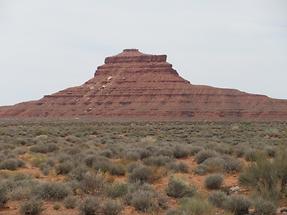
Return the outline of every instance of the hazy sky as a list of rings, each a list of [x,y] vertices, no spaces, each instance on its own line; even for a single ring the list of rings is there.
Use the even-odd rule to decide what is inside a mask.
[[[168,60],[180,74],[194,84],[203,84],[227,88],[236,88],[247,92],[265,94],[271,97],[287,99],[287,0],[146,0],[142,1],[136,0],[0,0],[0,105],[14,104],[22,101],[38,99],[46,94],[50,94],[68,87],[79,85],[91,78],[97,66],[103,64],[105,57],[119,53],[125,48],[137,48],[146,53],[161,54],[168,54]]]

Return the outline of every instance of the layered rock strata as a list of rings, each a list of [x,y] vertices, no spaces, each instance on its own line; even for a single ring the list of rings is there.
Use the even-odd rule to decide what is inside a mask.
[[[167,55],[150,55],[144,54],[135,49],[127,49],[118,55],[111,57],[106,57],[104,65],[98,67],[94,77],[81,86],[69,88],[35,101],[18,104],[10,107],[0,108],[0,118],[20,117],[27,118],[33,117],[38,118],[90,118],[97,119],[158,120],[197,120],[220,121],[243,120],[283,121],[287,120],[287,100],[272,99],[266,96],[250,94],[231,89],[223,89],[206,86],[193,85],[179,75],[166,60]]]

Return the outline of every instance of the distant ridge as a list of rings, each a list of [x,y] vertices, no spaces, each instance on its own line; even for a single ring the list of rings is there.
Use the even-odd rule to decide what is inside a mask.
[[[100,119],[109,119],[118,120],[122,119],[133,120],[170,120],[201,121],[205,120],[210,121],[287,121],[287,100],[272,99],[266,96],[250,94],[231,89],[223,89],[206,86],[193,85],[178,75],[178,74],[166,60],[167,55],[152,55],[144,54],[135,49],[125,49],[122,53],[105,59],[105,64],[98,67],[94,77],[81,86],[69,88],[47,96],[37,101],[26,102],[7,107],[0,107],[0,118],[77,118]]]

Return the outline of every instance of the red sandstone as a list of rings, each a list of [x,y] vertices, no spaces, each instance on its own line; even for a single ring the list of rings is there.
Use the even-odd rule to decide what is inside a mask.
[[[117,119],[139,120],[185,120],[189,121],[194,120],[221,121],[242,120],[287,121],[287,100],[272,99],[266,96],[250,94],[231,89],[223,89],[206,86],[193,85],[179,76],[177,72],[172,68],[172,65],[166,62],[167,55],[150,55],[144,54],[135,49],[127,49],[120,54],[115,56],[106,58],[104,65],[98,67],[94,77],[81,86],[69,88],[35,101],[18,104],[10,107],[0,107],[0,118],[76,118],[110,119],[119,120]]]

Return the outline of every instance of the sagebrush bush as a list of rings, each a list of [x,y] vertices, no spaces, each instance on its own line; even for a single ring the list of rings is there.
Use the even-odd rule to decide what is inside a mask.
[[[254,206],[255,206],[255,214],[258,215],[272,215],[276,214],[276,207],[273,202],[269,201],[259,198],[260,199],[256,199]]]
[[[245,215],[249,213],[249,207],[251,206],[251,202],[250,201],[247,197],[240,195],[232,195],[226,200],[224,204],[224,208],[228,209],[229,210],[236,215]]]
[[[152,182],[153,180],[153,174],[152,170],[148,167],[144,166],[138,166],[137,168],[136,166],[128,176],[128,180],[131,182],[142,182],[140,183]]]
[[[147,165],[156,166],[163,166],[170,162],[171,162],[172,159],[170,157],[166,156],[159,155],[161,156],[154,156],[148,157],[144,159],[143,158],[143,163]]]
[[[77,197],[73,196],[69,196],[65,198],[63,203],[64,203],[65,208],[69,209],[73,209],[77,207],[77,201],[78,201]]]
[[[7,192],[4,187],[1,187],[0,190],[0,208],[4,207],[4,206],[8,200],[7,193]]]
[[[280,179],[278,176],[279,173],[278,170],[273,162],[269,160],[264,157],[257,157],[256,161],[251,164],[244,172],[240,174],[239,178],[239,182],[244,185],[248,186],[255,189],[258,194],[267,199],[273,199],[273,200],[277,199],[280,193],[280,187],[278,186]]]
[[[125,175],[126,171],[125,167],[123,165],[119,164],[112,164],[109,169],[110,170],[108,170],[111,175],[114,175],[121,176]]]
[[[246,161],[255,161],[257,157],[258,154],[256,150],[252,149],[248,149],[250,150],[245,151],[244,157]]]
[[[89,172],[84,175],[82,180],[80,180],[79,185],[81,190],[86,193],[89,194],[98,193],[98,194],[103,192],[105,183],[105,179],[104,175],[99,173],[98,174],[94,174]]]
[[[42,213],[43,209],[42,207],[43,203],[39,200],[35,199],[30,199],[32,200],[29,200],[25,202],[21,205],[19,213],[22,215],[38,215]]]
[[[120,214],[120,213],[122,209],[122,205],[120,201],[114,200],[109,200],[111,199],[107,200],[106,200],[103,205],[103,214],[106,215],[116,215]]]
[[[97,214],[101,210],[100,201],[98,198],[94,197],[88,197],[79,205],[80,214],[85,215],[93,215]]]
[[[15,170],[21,167],[24,167],[25,163],[22,161],[18,159],[14,159],[13,158],[5,160],[0,163],[0,169]]]
[[[71,161],[66,161],[68,162],[64,162],[59,164],[55,167],[56,174],[61,175],[65,175],[69,173],[74,167],[74,166]]]
[[[166,190],[167,195],[175,198],[190,197],[191,197],[196,193],[196,189],[188,184],[188,183],[180,179],[173,177],[172,176],[169,180]]]
[[[224,179],[222,175],[216,174],[211,175],[207,176],[204,182],[206,188],[209,189],[219,189],[222,185]]]
[[[106,191],[107,191],[107,195],[112,198],[115,198],[122,197],[127,194],[128,190],[128,185],[124,183],[117,183],[107,186]]]
[[[184,158],[189,156],[189,151],[187,147],[182,145],[176,145],[174,149],[173,154],[175,158]]]
[[[167,163],[167,168],[173,170],[175,172],[188,173],[189,169],[188,165],[182,162],[173,162],[168,164]]]
[[[216,155],[216,152],[215,151],[207,150],[203,150],[199,152],[195,155],[195,162],[196,160],[197,164],[201,164],[202,163],[207,159],[213,157],[217,156]]]
[[[59,149],[58,148],[55,144],[48,143],[44,143],[46,144],[39,144],[31,146],[30,149],[31,152],[42,153],[46,153],[53,152]]]
[[[152,186],[148,184],[134,183],[136,184],[130,184],[128,190],[128,192],[125,198],[128,204],[131,205],[137,209],[137,210],[145,212],[151,212],[160,208],[166,208],[166,198],[161,195],[160,193],[156,192]]]
[[[226,194],[227,193],[225,193],[221,191],[215,191],[213,192],[212,192],[208,198],[208,201],[213,205],[218,208],[223,208],[224,204],[224,203],[227,199],[228,198]]]
[[[68,196],[70,192],[70,190],[65,184],[61,183],[50,182],[46,182],[40,184],[34,188],[33,193],[38,197],[45,200],[61,200]]]
[[[181,214],[196,215],[214,215],[215,213],[213,210],[212,206],[206,201],[200,198],[196,197],[192,198],[184,198],[180,203],[180,210]]]

